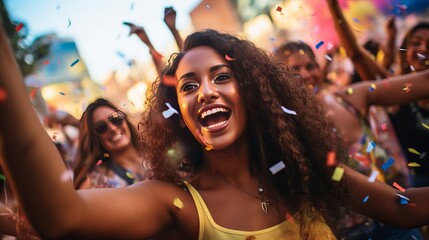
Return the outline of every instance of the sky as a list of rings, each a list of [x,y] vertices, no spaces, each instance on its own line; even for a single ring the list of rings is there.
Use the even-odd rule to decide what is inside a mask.
[[[55,33],[60,37],[74,38],[82,58],[86,63],[91,77],[96,81],[101,81],[111,72],[124,66],[129,59],[135,59],[139,62],[151,61],[147,47],[135,36],[128,37],[129,28],[121,23],[125,21],[131,22],[144,27],[155,48],[161,52],[166,49],[171,49],[174,40],[163,20],[165,7],[173,6],[177,13],[176,20],[176,26],[179,31],[191,28],[191,20],[188,13],[202,0],[41,0],[37,1],[21,0],[4,0],[11,19],[17,23],[22,22],[28,29],[28,36],[27,43],[31,43],[33,39],[43,34]]]

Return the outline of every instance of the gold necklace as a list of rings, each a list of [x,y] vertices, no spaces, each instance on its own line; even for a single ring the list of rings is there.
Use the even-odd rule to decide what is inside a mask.
[[[267,200],[263,200],[263,192],[264,190],[261,184],[259,182],[258,185],[258,195],[255,195],[247,191],[232,183],[227,179],[223,176],[218,174],[214,174],[214,176],[217,176],[217,179],[221,180],[226,183],[239,190],[254,198],[258,199],[261,203],[261,207],[263,212],[266,214],[268,214],[268,207],[272,204],[270,200],[268,198]]]

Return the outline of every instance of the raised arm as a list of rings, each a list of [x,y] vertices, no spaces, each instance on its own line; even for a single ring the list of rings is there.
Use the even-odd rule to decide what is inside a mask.
[[[398,104],[405,104],[409,102],[415,101],[429,97],[429,70],[425,70],[419,72],[392,77],[386,80],[380,81],[367,81],[354,84],[349,87],[350,89],[340,91],[337,93],[356,107],[356,108],[360,110],[363,115],[366,115],[369,106],[374,105],[388,106]]]
[[[69,236],[79,239],[98,236],[108,238],[114,237],[131,238],[141,238],[153,235],[172,221],[166,202],[173,199],[163,200],[156,191],[166,191],[161,185],[157,188],[151,187],[132,187],[125,189],[99,189],[76,192],[67,174],[65,166],[55,146],[40,123],[27,95],[23,81],[2,24],[0,22],[0,89],[6,92],[6,98],[0,102],[0,141],[0,161],[14,193],[28,218],[42,238],[63,238]]]
[[[386,45],[382,44],[384,55],[382,63],[382,65],[386,70],[390,69],[395,59],[396,55],[396,46],[395,46],[397,35],[397,29],[395,25],[395,18],[396,17],[392,16],[386,20],[385,27],[387,36]]]
[[[334,25],[342,45],[345,49],[349,58],[351,59],[354,65],[356,70],[361,78],[365,80],[374,80],[378,77],[384,78],[384,77],[388,76],[388,72],[372,58],[370,54],[361,46],[359,45],[355,36],[349,24],[346,20],[337,0],[326,0],[330,12],[332,16]]]
[[[166,7],[164,10],[164,21],[173,35],[174,38],[180,52],[183,50],[183,41],[178,30],[176,28],[176,12],[173,7]]]
[[[427,204],[427,200],[429,197],[429,187],[422,188],[408,189],[404,192],[378,181],[372,182],[368,182],[368,177],[353,170],[348,167],[344,166],[345,170],[346,168],[344,179],[349,182],[351,195],[348,203],[348,207],[357,212],[375,219],[390,225],[402,228],[413,228],[429,224],[429,204]],[[409,204],[401,204],[400,197],[396,194],[399,194],[409,199]]]
[[[149,49],[149,52],[152,57],[154,63],[158,73],[158,75],[160,75],[163,67],[163,63],[162,56],[154,47],[151,42],[148,36],[143,27],[139,26],[136,26],[135,24],[127,22],[123,22],[124,25],[126,25],[130,27],[130,31],[129,35],[136,34],[141,40]]]

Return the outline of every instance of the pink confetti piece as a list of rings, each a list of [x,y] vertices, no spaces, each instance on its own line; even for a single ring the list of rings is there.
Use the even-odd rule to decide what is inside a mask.
[[[405,192],[405,189],[397,183],[395,182],[394,181],[393,186],[402,192]]]
[[[22,24],[24,23],[20,23],[15,27],[15,31],[18,32],[22,29],[24,25]]]
[[[386,123],[382,123],[381,126],[381,130],[385,131],[389,128],[388,127]]]
[[[97,161],[96,165],[97,167],[101,165],[102,164],[102,160],[101,159]]]
[[[197,136],[196,136],[205,146],[205,150],[209,151],[213,149],[213,146],[206,141],[203,136],[200,130],[198,129],[196,129],[195,132]]]
[[[236,59],[234,58],[233,58],[227,55],[225,55],[225,59],[228,61],[232,61]]]

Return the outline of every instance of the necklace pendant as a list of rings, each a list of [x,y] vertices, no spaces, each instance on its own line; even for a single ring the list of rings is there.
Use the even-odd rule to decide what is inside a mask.
[[[271,205],[271,201],[269,200],[264,200],[266,201],[262,201],[261,204],[262,211],[266,214],[268,213],[268,206]]]

